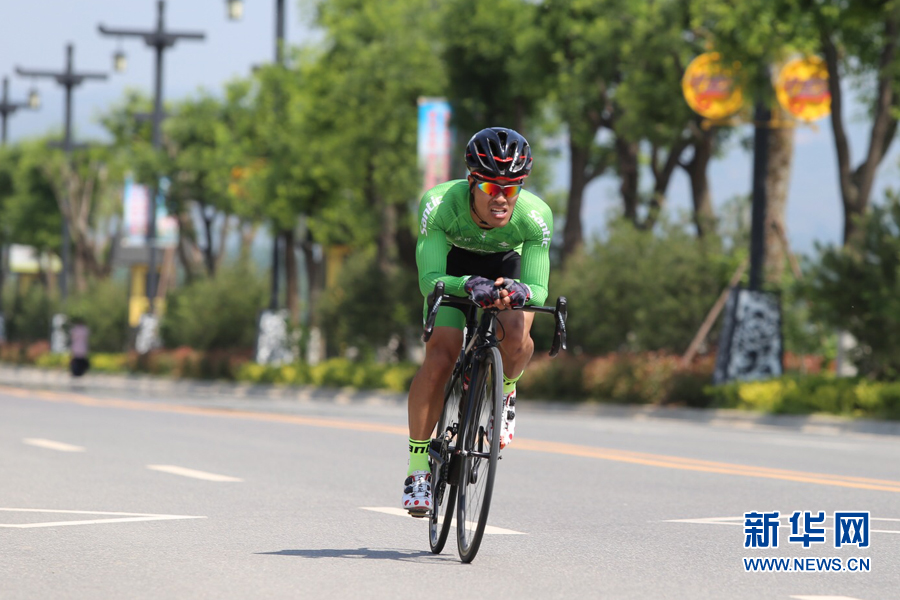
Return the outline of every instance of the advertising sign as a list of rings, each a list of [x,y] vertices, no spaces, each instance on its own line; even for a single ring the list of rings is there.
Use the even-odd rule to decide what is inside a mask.
[[[450,179],[450,155],[452,147],[452,133],[450,128],[451,108],[448,102],[442,98],[431,98],[421,97],[418,101],[418,157],[420,166],[424,172],[423,190],[427,190],[438,184]]]
[[[799,120],[809,122],[817,120],[830,114],[831,108],[831,97],[828,86],[829,80],[828,70],[823,60],[818,57],[811,56],[790,61],[781,70],[775,83],[775,89],[777,98],[782,107]]]
[[[735,76],[741,66],[737,62],[731,66],[723,65],[720,61],[720,55],[714,51],[698,55],[688,66],[682,79],[682,88],[685,99],[692,110],[710,120],[724,119],[739,111],[743,103],[742,90],[735,80]]]
[[[123,244],[127,246],[145,246],[147,237],[149,214],[148,206],[150,194],[150,190],[147,186],[135,183],[131,178],[126,178],[123,197],[124,207],[125,235],[123,237]],[[173,217],[169,216],[165,206],[164,193],[168,186],[168,180],[164,178],[160,180],[160,188],[156,200],[156,247],[167,247],[174,246],[177,242],[177,220]]]
[[[782,321],[779,295],[768,292],[754,291],[737,287],[732,289],[725,309],[723,326],[721,330],[713,380],[716,385],[737,380],[748,381],[764,379],[780,376],[783,371],[783,354]]]

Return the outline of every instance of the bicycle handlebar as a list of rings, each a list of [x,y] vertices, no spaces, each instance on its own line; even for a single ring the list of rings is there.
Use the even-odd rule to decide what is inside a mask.
[[[561,349],[567,349],[566,332],[567,306],[567,299],[561,295],[557,300],[556,307],[542,306],[526,306],[513,308],[513,310],[524,310],[528,312],[551,314],[555,315],[555,331],[549,354],[551,357],[555,357]],[[437,313],[442,304],[455,305],[462,307],[480,306],[468,298],[455,297],[444,294],[444,282],[437,281],[434,290],[428,297],[428,308],[422,338],[423,342],[428,342],[432,334]],[[500,311],[497,309],[489,308],[485,310]]]

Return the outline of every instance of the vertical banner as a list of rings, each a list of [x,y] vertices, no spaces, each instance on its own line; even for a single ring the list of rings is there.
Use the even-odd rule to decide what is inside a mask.
[[[783,372],[782,320],[779,295],[773,293],[748,290],[737,287],[732,289],[726,306],[713,379],[714,385],[736,380],[750,381],[780,376]]]
[[[148,210],[149,196],[146,186],[135,184],[130,177],[125,180],[123,203],[124,201],[124,208],[125,234],[123,238],[123,244],[130,246],[145,246],[148,226]]]
[[[423,189],[427,190],[450,179],[450,155],[452,148],[452,133],[450,128],[451,108],[448,102],[442,98],[435,98],[419,97],[418,102],[418,158],[420,167],[424,174]]]
[[[148,226],[150,191],[146,185],[136,184],[130,176],[125,182],[123,198],[123,213],[125,224],[125,234],[123,238],[123,245],[138,247],[146,245]],[[167,247],[174,246],[177,242],[177,220],[173,217],[169,216],[166,208],[164,195],[169,183],[167,178],[161,178],[156,201],[156,247]]]

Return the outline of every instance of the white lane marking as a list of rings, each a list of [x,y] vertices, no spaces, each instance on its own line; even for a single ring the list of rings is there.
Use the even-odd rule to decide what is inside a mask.
[[[8,524],[0,523],[0,528],[30,528],[81,525],[149,521],[195,519],[205,519],[205,516],[193,516],[133,513],[65,510],[31,509],[13,508],[0,508],[0,511],[7,512],[41,513],[64,514],[93,515],[106,515],[118,518],[65,521],[59,521],[19,524]]]
[[[858,600],[860,599],[844,596],[813,596],[805,595],[801,596],[797,595],[794,595],[789,597],[798,600]]]
[[[220,482],[240,482],[244,480],[234,477],[200,471],[172,465],[147,465],[147,468],[152,470],[188,477],[209,481]]]
[[[714,517],[712,518],[680,519],[666,520],[662,522],[675,523],[701,524],[716,525],[730,525],[739,526],[744,524],[744,517]],[[900,534],[900,530],[890,530],[870,529],[870,532],[879,533],[896,534]],[[900,519],[888,518],[880,518],[870,517],[870,521],[877,521],[900,522]],[[779,528],[789,528],[790,524],[781,524]],[[823,527],[823,529],[831,531],[835,527]],[[783,516],[791,513],[781,513]]]
[[[359,507],[362,509],[406,518],[410,518],[409,513],[403,509],[391,507]],[[486,524],[484,533],[495,535],[526,535],[526,533],[502,528]],[[450,527],[455,527],[456,521],[454,518]],[[427,520],[423,518],[422,521]],[[469,525],[474,526],[474,524]]]
[[[43,448],[66,452],[83,452],[86,450],[84,447],[72,445],[66,443],[37,438],[26,438],[22,440],[25,444]]]

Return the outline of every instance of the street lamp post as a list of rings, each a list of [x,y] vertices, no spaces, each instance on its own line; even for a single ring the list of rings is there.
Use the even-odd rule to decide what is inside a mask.
[[[105,80],[108,76],[102,73],[90,72],[75,73],[74,68],[74,46],[70,42],[66,47],[66,70],[62,72],[56,72],[41,70],[29,70],[16,67],[17,75],[39,78],[54,78],[59,85],[64,87],[66,92],[65,107],[65,132],[62,144],[52,144],[62,146],[69,162],[73,150],[85,146],[81,144],[75,144],[72,140],[72,123],[73,89],[88,80]],[[62,271],[60,279],[60,292],[63,299],[67,298],[67,279],[70,261],[69,256],[70,234],[67,222],[63,215],[62,234]]]
[[[2,120],[2,133],[0,139],[0,144],[5,145],[7,141],[7,118],[14,113],[20,108],[34,108],[30,102],[10,102],[8,97],[9,93],[9,80],[4,76],[2,86],[2,98],[0,98],[0,120]]]
[[[752,196],[752,209],[750,251],[749,290],[757,291],[762,287],[765,258],[765,226],[767,218],[767,202],[766,183],[768,159],[768,145],[771,111],[762,101],[758,101],[755,107],[754,119],[755,123],[753,165]]]
[[[282,241],[286,241],[286,237],[273,226],[272,276],[270,306],[270,310],[277,310],[279,302],[279,278],[280,246]],[[275,0],[275,63],[280,66],[284,66],[285,11],[285,0]],[[243,15],[243,0],[226,0],[227,12],[230,20],[240,20]],[[285,242],[285,254],[292,252],[294,248],[288,248]]]
[[[0,139],[0,145],[5,146],[7,141],[7,118],[21,108],[32,108],[31,103],[27,102],[11,102],[9,99],[9,80],[4,76],[2,86],[2,98],[0,98],[0,120],[2,120]],[[5,329],[2,317],[2,295],[7,266],[5,240],[0,246],[0,342],[5,341]]]
[[[205,34],[200,32],[180,32],[166,31],[164,24],[165,0],[158,0],[157,4],[158,10],[157,25],[154,30],[115,29],[106,27],[102,24],[98,25],[99,32],[104,35],[142,38],[147,46],[155,49],[155,79],[154,108],[151,116],[153,125],[152,142],[155,149],[161,149],[161,123],[164,117],[163,110],[163,91],[162,87],[164,51],[173,47],[178,40],[183,39],[201,41],[205,39]],[[156,222],[156,199],[159,192],[159,183],[158,178],[154,185],[153,194],[149,200],[148,216],[147,244],[149,252],[149,260],[147,294],[150,314],[154,313],[154,299],[156,292],[156,258],[155,254]]]

